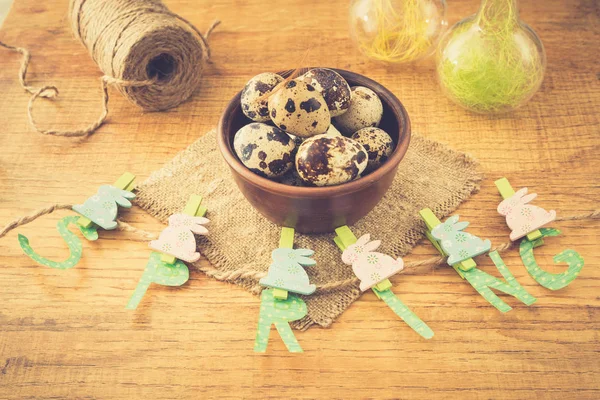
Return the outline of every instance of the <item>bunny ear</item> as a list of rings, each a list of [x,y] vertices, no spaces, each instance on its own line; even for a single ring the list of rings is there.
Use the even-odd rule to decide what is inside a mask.
[[[522,204],[526,204],[534,200],[537,196],[536,192],[522,197],[520,201]]]
[[[370,242],[364,246],[366,251],[373,251],[377,249],[381,244],[381,240],[376,240]]]
[[[311,266],[316,265],[316,261],[308,257],[313,255],[315,251],[308,249],[294,249],[296,250],[291,250],[293,251],[295,255],[300,256],[295,259],[300,265],[307,266]]]
[[[193,223],[201,225],[209,224],[210,220],[204,217],[192,217],[191,219]]]
[[[356,243],[358,245],[364,245],[370,241],[370,234],[365,234],[358,239]]]
[[[524,196],[528,192],[528,188],[525,187],[517,191],[514,195],[516,198],[520,198]]]
[[[135,194],[129,191],[123,190],[121,191],[124,198],[130,199],[134,199],[136,196]]]
[[[122,207],[126,208],[130,208],[132,205],[132,203],[128,200],[126,198],[120,197],[115,197],[117,198],[113,198],[113,199],[116,203]]]
[[[449,224],[453,224],[457,223],[459,219],[459,215],[453,215],[447,219],[445,223]]]
[[[300,256],[305,256],[309,257],[313,255],[314,253],[314,251],[310,249],[296,249],[295,248],[294,253]]]
[[[465,229],[469,226],[469,222],[465,221],[457,223],[454,226],[455,230],[460,231],[464,230]]]
[[[207,235],[208,233],[208,229],[205,227],[201,225],[192,225],[190,228],[190,230],[194,233],[201,235]]]
[[[297,260],[300,265],[305,266],[312,266],[316,265],[316,261],[315,260],[308,257],[299,257],[298,260]]]

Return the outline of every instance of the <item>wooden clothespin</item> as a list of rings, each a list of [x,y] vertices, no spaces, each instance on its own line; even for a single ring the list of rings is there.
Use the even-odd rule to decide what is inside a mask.
[[[119,206],[127,208],[132,206],[130,200],[136,197],[131,191],[135,177],[132,173],[125,173],[116,181],[114,186],[110,185],[103,185],[99,188],[97,193],[89,198],[82,205],[75,205],[71,208],[80,215],[66,216],[57,222],[57,229],[69,248],[70,252],[69,257],[62,261],[56,261],[50,260],[36,253],[30,245],[28,238],[23,235],[18,235],[19,244],[25,254],[35,261],[43,265],[58,269],[68,269],[74,267],[82,257],[82,244],[79,238],[67,228],[72,224],[77,227],[87,240],[94,241],[98,239],[98,228],[108,230],[115,229],[118,225],[116,220]]]
[[[125,309],[136,309],[151,283],[155,283],[167,286],[182,286],[189,278],[189,269],[183,261],[194,262],[200,258],[200,254],[197,250],[194,233],[204,235],[209,232],[203,225],[210,221],[202,216],[206,215],[207,209],[201,205],[202,197],[197,195],[192,195],[186,204],[183,214],[175,214],[169,217],[169,226],[162,231],[158,239],[150,242],[149,247],[156,251],[151,253],[149,260],[142,276]]]
[[[529,241],[533,242],[535,248],[543,243],[543,235],[539,228],[556,219],[556,212],[553,210],[548,212],[539,207],[527,204],[538,196],[535,194],[527,194],[528,188],[523,188],[515,192],[506,177],[495,181],[495,184],[504,200],[498,205],[498,212],[502,215],[506,217],[507,224],[511,229],[510,239],[514,241],[526,236]]]
[[[201,205],[202,201],[202,196],[197,195],[193,194],[190,197],[182,213],[194,217],[204,217],[207,212],[207,208]],[[177,257],[168,253],[163,251],[160,260],[168,264],[173,264],[177,261]],[[187,259],[183,261],[188,261]]]
[[[491,248],[491,241],[483,240],[473,235],[463,231],[468,226],[468,222],[458,222],[459,216],[452,216],[442,223],[428,207],[419,212],[427,227],[426,235],[442,256],[448,257],[448,264],[452,266],[461,277],[469,282],[485,299],[502,312],[508,312],[512,308],[500,299],[491,289],[492,288],[515,297],[527,305],[533,304],[536,300],[518,283],[501,258],[496,250],[488,254],[506,281],[501,280],[478,269],[473,257],[487,253]]]
[[[132,193],[133,188],[135,187],[134,183],[136,176],[128,172],[126,172],[118,178],[112,186],[120,190],[124,190]],[[90,228],[94,223],[92,220],[82,215],[78,220],[77,223],[81,226],[85,228]],[[84,204],[92,204],[85,202]]]
[[[532,249],[544,244],[543,239],[546,237],[559,236],[560,230],[542,227],[556,219],[556,210],[547,211],[540,207],[528,204],[538,196],[534,193],[527,194],[528,188],[523,188],[515,192],[506,178],[501,178],[494,182],[504,200],[498,206],[497,211],[506,218],[507,224],[511,230],[509,237],[513,241],[523,238],[520,243],[519,254],[529,274],[541,285],[551,290],[558,290],[567,286],[577,277],[584,265],[584,259],[579,253],[571,249],[567,249],[554,256],[554,263],[564,262],[568,264],[568,268],[561,273],[551,273],[544,271],[537,263]]]
[[[442,223],[433,212],[428,207],[419,212],[427,227],[426,236],[443,257],[449,257],[448,253],[442,246],[439,239],[435,238],[431,232]],[[489,245],[485,246],[480,250],[470,254],[465,253],[464,257],[459,257],[457,261],[453,263],[449,263],[464,280],[464,272],[476,267],[477,265],[472,257],[485,253],[490,250],[492,244],[487,241]],[[458,229],[448,232],[450,234],[453,232],[457,234],[468,226],[463,221],[459,227],[464,226],[462,229]],[[465,234],[465,240],[473,240],[471,234]],[[456,221],[458,221],[458,217],[456,217]],[[455,226],[459,224],[454,223]],[[486,242],[482,243],[485,245]]]
[[[315,253],[308,249],[293,249],[295,229],[284,227],[280,236],[279,247],[272,252],[272,263],[269,268],[267,275],[260,280],[260,284],[267,287],[261,294],[261,308],[254,348],[254,352],[266,352],[271,325],[275,326],[288,350],[292,352],[303,352],[288,323],[303,318],[308,311],[305,302],[299,297],[289,293],[308,295],[312,294],[316,289],[315,284],[310,284],[308,276],[303,267],[316,265],[315,261],[309,257]]]
[[[380,241],[370,241],[370,235],[366,234],[357,239],[348,226],[343,226],[336,229],[337,236],[333,240],[342,252],[342,262],[352,265],[353,273],[360,279],[360,288],[362,292],[371,288],[378,298],[382,300],[405,322],[415,331],[423,337],[429,339],[433,337],[433,331],[392,292],[392,284],[389,278],[402,270],[404,266],[402,258],[394,259],[389,256],[374,251],[380,246]]]

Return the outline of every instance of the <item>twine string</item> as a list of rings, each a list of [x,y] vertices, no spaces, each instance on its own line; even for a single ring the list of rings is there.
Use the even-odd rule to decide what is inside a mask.
[[[223,271],[205,263],[196,264],[197,269],[209,276],[218,280],[231,282],[241,278],[258,280],[266,275],[266,272],[246,268],[242,268],[232,271]],[[56,210],[71,209],[73,205],[65,204],[54,204],[54,205],[36,210],[30,214],[25,216],[19,217],[8,223],[0,232],[0,239],[8,233],[16,228],[27,224],[44,215],[50,214]],[[317,285],[316,293],[323,293],[343,289],[349,286],[354,286],[359,283],[359,279],[355,277],[337,281]],[[121,220],[118,220],[117,230],[125,232],[132,233],[138,237],[140,241],[144,241],[156,239],[158,235],[135,227]],[[443,264],[446,262],[446,257],[440,256],[436,256],[422,260],[405,263],[404,271],[424,266],[428,266],[434,268]],[[566,216],[556,218],[556,222],[595,219],[600,218],[600,210],[595,210],[590,212],[578,215]],[[518,242],[506,242],[491,249],[490,251],[504,252],[514,247]]]
[[[86,137],[94,133],[107,120],[109,99],[108,86],[115,86],[126,98],[146,111],[162,111],[176,106],[188,99],[199,85],[204,63],[210,62],[211,54],[209,38],[221,21],[214,21],[204,35],[188,20],[170,11],[159,0],[71,0],[70,14],[73,33],[83,44],[104,74],[100,79],[102,98],[101,112],[97,119],[85,127],[67,130],[42,128],[34,116],[34,107],[38,98],[55,99],[60,92],[55,85],[45,85],[39,88],[29,85],[26,79],[31,56],[27,49],[0,42],[0,46],[22,55],[18,77],[21,87],[31,95],[27,108],[29,122],[34,129],[42,134],[66,137]],[[161,76],[150,76],[149,66],[160,58],[169,60],[171,69]]]

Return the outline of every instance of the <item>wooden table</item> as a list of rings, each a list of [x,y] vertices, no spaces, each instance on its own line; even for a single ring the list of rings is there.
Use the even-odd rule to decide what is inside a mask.
[[[41,267],[22,254],[14,231],[0,241],[0,398],[327,398],[600,399],[600,272],[599,221],[555,223],[564,233],[535,251],[538,259],[549,272],[563,269],[551,266],[551,256],[568,247],[583,254],[587,263],[579,278],[563,290],[552,292],[541,287],[528,275],[515,250],[502,256],[516,277],[538,301],[531,308],[504,296],[515,309],[504,315],[495,310],[450,268],[405,274],[392,279],[404,301],[436,331],[434,339],[423,341],[368,292],[329,328],[296,333],[306,353],[290,355],[274,333],[266,356],[252,353],[259,299],[238,287],[214,281],[196,272],[182,289],[152,286],[142,306],[134,313],[123,309],[150,255],[147,244],[124,232],[102,232],[98,243],[84,242],[84,256],[77,267],[64,271]],[[87,140],[47,137],[33,131],[26,118],[27,97],[16,80],[20,57],[0,48],[0,224],[51,203],[73,203],[129,170],[143,179],[217,123],[222,108],[253,74],[295,67],[308,47],[312,50],[306,64],[338,67],[366,74],[393,90],[409,110],[414,131],[477,157],[487,175],[481,191],[458,210],[471,224],[470,231],[497,244],[507,241],[508,229],[495,211],[499,197],[492,181],[506,175],[515,187],[528,186],[540,195],[536,203],[566,216],[599,208],[600,192],[600,94],[599,9],[596,0],[523,2],[521,16],[537,30],[547,48],[548,70],[542,89],[526,106],[513,113],[493,117],[470,114],[449,102],[436,85],[431,61],[409,66],[380,65],[367,60],[354,49],[347,35],[347,0],[276,2],[172,0],[167,5],[204,30],[215,17],[224,22],[213,37],[214,64],[209,67],[201,90],[191,101],[166,113],[142,113],[111,88],[110,121]],[[99,70],[68,29],[66,0],[17,0],[0,33],[0,40],[31,49],[30,84],[55,83],[62,91],[55,102],[40,101],[35,117],[49,126],[73,128],[85,125],[100,113]],[[54,226],[64,211],[20,228],[40,253],[56,260],[68,253]],[[135,207],[123,219],[141,228],[158,233],[161,225]],[[477,11],[478,1],[450,1],[449,23]],[[419,260],[434,255],[434,247],[424,241],[405,260]],[[482,268],[494,270],[489,259]]]

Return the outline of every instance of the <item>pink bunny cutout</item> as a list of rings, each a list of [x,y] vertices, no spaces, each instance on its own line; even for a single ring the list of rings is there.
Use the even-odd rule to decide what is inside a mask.
[[[545,225],[555,220],[556,216],[556,211],[552,210],[549,212],[540,207],[528,204],[538,196],[534,193],[527,195],[528,189],[523,187],[513,195],[507,198],[500,203],[497,210],[501,215],[506,216],[506,220],[507,224],[512,231],[509,236],[512,241],[516,240],[523,237]]]
[[[150,242],[149,246],[155,250],[172,256],[184,261],[191,262],[197,261],[200,257],[200,253],[196,251],[196,242],[194,234],[205,235],[209,234],[207,228],[201,225],[207,224],[209,220],[203,217],[197,217],[184,214],[175,214],[168,218],[169,226],[162,231],[158,239]]]
[[[342,260],[345,264],[351,265],[354,273],[360,280],[360,290],[365,291],[404,269],[404,263],[401,258],[395,259],[387,255],[378,252],[374,252],[381,244],[381,240],[370,241],[370,234],[365,234],[358,239],[354,244],[350,245],[343,251]]]

